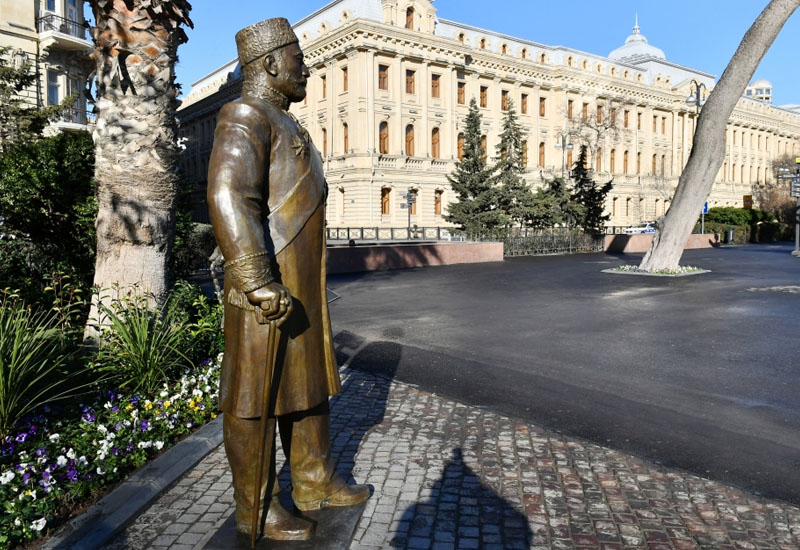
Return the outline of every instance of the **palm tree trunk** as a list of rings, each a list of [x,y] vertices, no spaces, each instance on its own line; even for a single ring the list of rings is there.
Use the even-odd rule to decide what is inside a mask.
[[[674,199],[664,219],[661,229],[656,233],[652,246],[641,262],[640,268],[650,271],[677,268],[686,243],[703,205],[709,194],[724,158],[725,134],[729,117],[760,62],[787,20],[800,5],[800,0],[771,0],[747,32],[719,81],[710,95],[699,117],[690,157],[679,180]]]
[[[145,295],[157,302],[164,298],[168,284],[168,262],[174,237],[178,150],[177,143],[175,66],[178,45],[187,40],[180,23],[191,25],[188,14],[191,7],[186,1],[118,0],[90,0],[97,26],[92,29],[95,46],[93,56],[96,63],[96,127],[93,134],[96,150],[95,177],[98,195],[97,252],[94,285],[101,290],[101,301],[108,302],[110,293],[102,291],[115,288],[115,293]],[[97,319],[97,297],[94,297],[90,319]],[[91,329],[87,329],[87,336],[95,336]]]

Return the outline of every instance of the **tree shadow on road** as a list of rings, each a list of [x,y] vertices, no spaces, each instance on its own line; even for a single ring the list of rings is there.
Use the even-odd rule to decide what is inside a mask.
[[[431,546],[434,542],[451,543],[457,548],[479,548],[490,547],[508,550],[526,550],[531,546],[532,532],[524,515],[489,487],[483,484],[475,473],[464,463],[461,448],[454,448],[451,460],[445,467],[441,477],[432,485],[430,499],[409,506],[404,513],[398,529],[392,541],[392,549],[422,548],[427,539]]]

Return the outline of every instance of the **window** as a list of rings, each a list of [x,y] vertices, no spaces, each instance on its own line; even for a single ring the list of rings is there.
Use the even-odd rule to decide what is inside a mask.
[[[733,130],[733,145],[737,145],[737,131],[735,130]]]
[[[434,215],[441,216],[442,212],[442,200],[443,190],[435,190],[434,195]]]
[[[381,215],[388,215],[390,212],[390,203],[391,189],[385,187],[381,189]]]
[[[521,164],[523,168],[527,167],[528,163],[528,144],[526,140],[521,141]]]
[[[521,94],[521,107],[520,109],[522,114],[527,114],[528,112],[528,94]]]
[[[625,151],[623,155],[623,174],[628,174],[628,165],[629,155],[628,151]]]
[[[47,8],[46,8],[48,11],[55,12],[56,9],[55,6],[56,3],[55,0],[47,0],[46,4]]]
[[[432,74],[431,79],[431,98],[440,98],[440,74]]]
[[[651,169],[651,174],[656,176],[657,172],[657,155],[653,154],[652,158]]]
[[[539,101],[539,116],[543,118],[546,114],[546,98],[540,96]]]
[[[348,71],[348,67],[344,67],[341,69],[342,75],[342,91],[347,93],[349,86]]]
[[[389,142],[388,123],[384,121],[380,123],[379,130],[379,150],[380,154],[388,154],[389,146]]]
[[[631,200],[632,199],[628,198],[626,200],[625,212],[625,216],[629,216],[630,214],[630,206]]]
[[[545,144],[544,142],[540,142],[539,146],[538,155],[538,163],[540,167],[544,167],[545,165]]]
[[[662,134],[666,134],[666,117],[662,117],[661,120],[661,132]]]
[[[482,134],[480,143],[481,149],[481,156],[484,161],[484,163],[487,159],[487,136]]]
[[[339,213],[342,217],[345,213],[345,203],[346,205],[345,196],[345,191],[343,187],[339,187],[340,197],[340,206]]]
[[[636,156],[636,174],[641,174],[641,154],[639,151]]]
[[[465,41],[465,37],[464,33],[460,33],[458,36],[458,40],[462,43],[466,42]]]
[[[378,72],[378,85],[379,89],[384,90],[388,90],[388,75],[389,67],[386,65],[379,65]]]
[[[322,139],[323,153],[323,157],[325,157],[328,155],[327,136],[327,130],[324,128],[322,128]]]
[[[405,28],[408,29],[413,29],[414,27],[414,12],[413,8],[409,7],[406,11],[406,19]]]
[[[343,149],[346,154],[350,150],[349,139],[349,128],[347,123],[343,123],[342,128]]]
[[[465,140],[463,133],[459,133],[457,139],[457,155],[459,160],[463,160],[464,156],[464,152]]]
[[[654,202],[653,216],[656,218],[659,216],[659,211],[660,199],[656,198]]]
[[[414,156],[414,129],[413,125],[407,125],[405,131],[405,154],[408,156]]]
[[[573,152],[572,150],[568,150],[566,156],[566,163],[568,171],[572,171],[573,159]]]
[[[601,172],[602,170],[602,149],[598,148],[596,154],[596,164],[595,168],[597,172]]]
[[[322,99],[325,99],[327,95],[327,82],[325,74],[320,76],[321,86],[321,95]]]
[[[415,94],[415,71],[411,70],[406,70],[406,94]]]
[[[612,205],[611,214],[612,216],[616,216],[617,204],[618,197],[614,197],[612,200]]]
[[[466,83],[464,82],[458,82],[457,87],[457,100],[458,104],[465,104],[465,93]]]
[[[480,41],[480,47],[481,49],[485,49],[486,47],[486,39],[484,38],[483,37]]]
[[[434,158],[440,158],[440,133],[439,128],[433,128],[431,135],[431,156]]]
[[[567,117],[571,119],[574,115],[574,101],[572,100],[568,100],[567,107]]]
[[[527,59],[528,55],[528,53],[527,49],[523,48],[521,51],[521,58],[523,59]]]
[[[480,107],[487,107],[488,101],[488,88],[484,86],[480,86]]]
[[[501,49],[501,53],[506,56],[508,48],[506,44],[502,44]]]
[[[547,58],[545,53],[541,53],[540,57],[540,61],[541,63],[545,63]]]
[[[581,116],[581,120],[585,122],[586,121],[588,120],[588,103],[583,102],[582,107]]]
[[[666,162],[666,156],[662,154],[661,159],[660,174],[662,177],[665,176],[666,172],[665,168]]]
[[[629,111],[627,110],[624,111],[623,120],[623,125],[625,129],[629,128]]]
[[[657,125],[658,117],[654,115],[653,118],[653,122],[652,129],[653,133],[656,133],[657,131]]]
[[[612,149],[610,152],[609,166],[611,174],[612,173],[614,173],[616,169],[615,163],[615,159],[616,153],[615,149]]]
[[[611,107],[609,115],[609,118],[612,124],[616,122],[617,111],[616,107]]]
[[[57,72],[48,69],[47,74],[47,93],[48,105],[55,105],[59,104],[59,76]]]
[[[508,110],[509,106],[509,100],[508,91],[506,90],[502,90],[501,93],[501,110],[506,111]]]
[[[417,211],[418,189],[410,189],[409,192],[410,198],[410,202],[409,209],[411,215],[417,215]]]
[[[603,121],[603,107],[599,105],[598,105],[596,109],[596,122],[600,125]]]
[[[642,129],[642,113],[637,113],[637,129],[640,130]]]

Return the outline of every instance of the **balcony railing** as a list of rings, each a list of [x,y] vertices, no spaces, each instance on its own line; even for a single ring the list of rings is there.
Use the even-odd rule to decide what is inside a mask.
[[[57,125],[60,122],[64,123],[86,125],[95,123],[96,116],[93,112],[80,108],[74,107],[70,107],[63,111],[58,119],[54,121]]]
[[[42,33],[50,31],[58,32],[83,40],[87,40],[86,35],[86,28],[82,23],[64,18],[52,13],[46,13],[38,18],[38,32]]]

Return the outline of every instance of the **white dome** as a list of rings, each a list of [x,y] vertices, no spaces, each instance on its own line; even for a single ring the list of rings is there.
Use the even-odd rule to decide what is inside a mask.
[[[772,88],[772,83],[765,79],[759,79],[755,81],[748,87],[755,88]]]
[[[645,36],[641,34],[637,16],[635,25],[632,34],[628,36],[624,45],[611,52],[608,57],[613,60],[617,60],[621,61],[628,60],[636,60],[644,58],[649,58],[666,59],[664,52],[660,49],[649,44]]]

